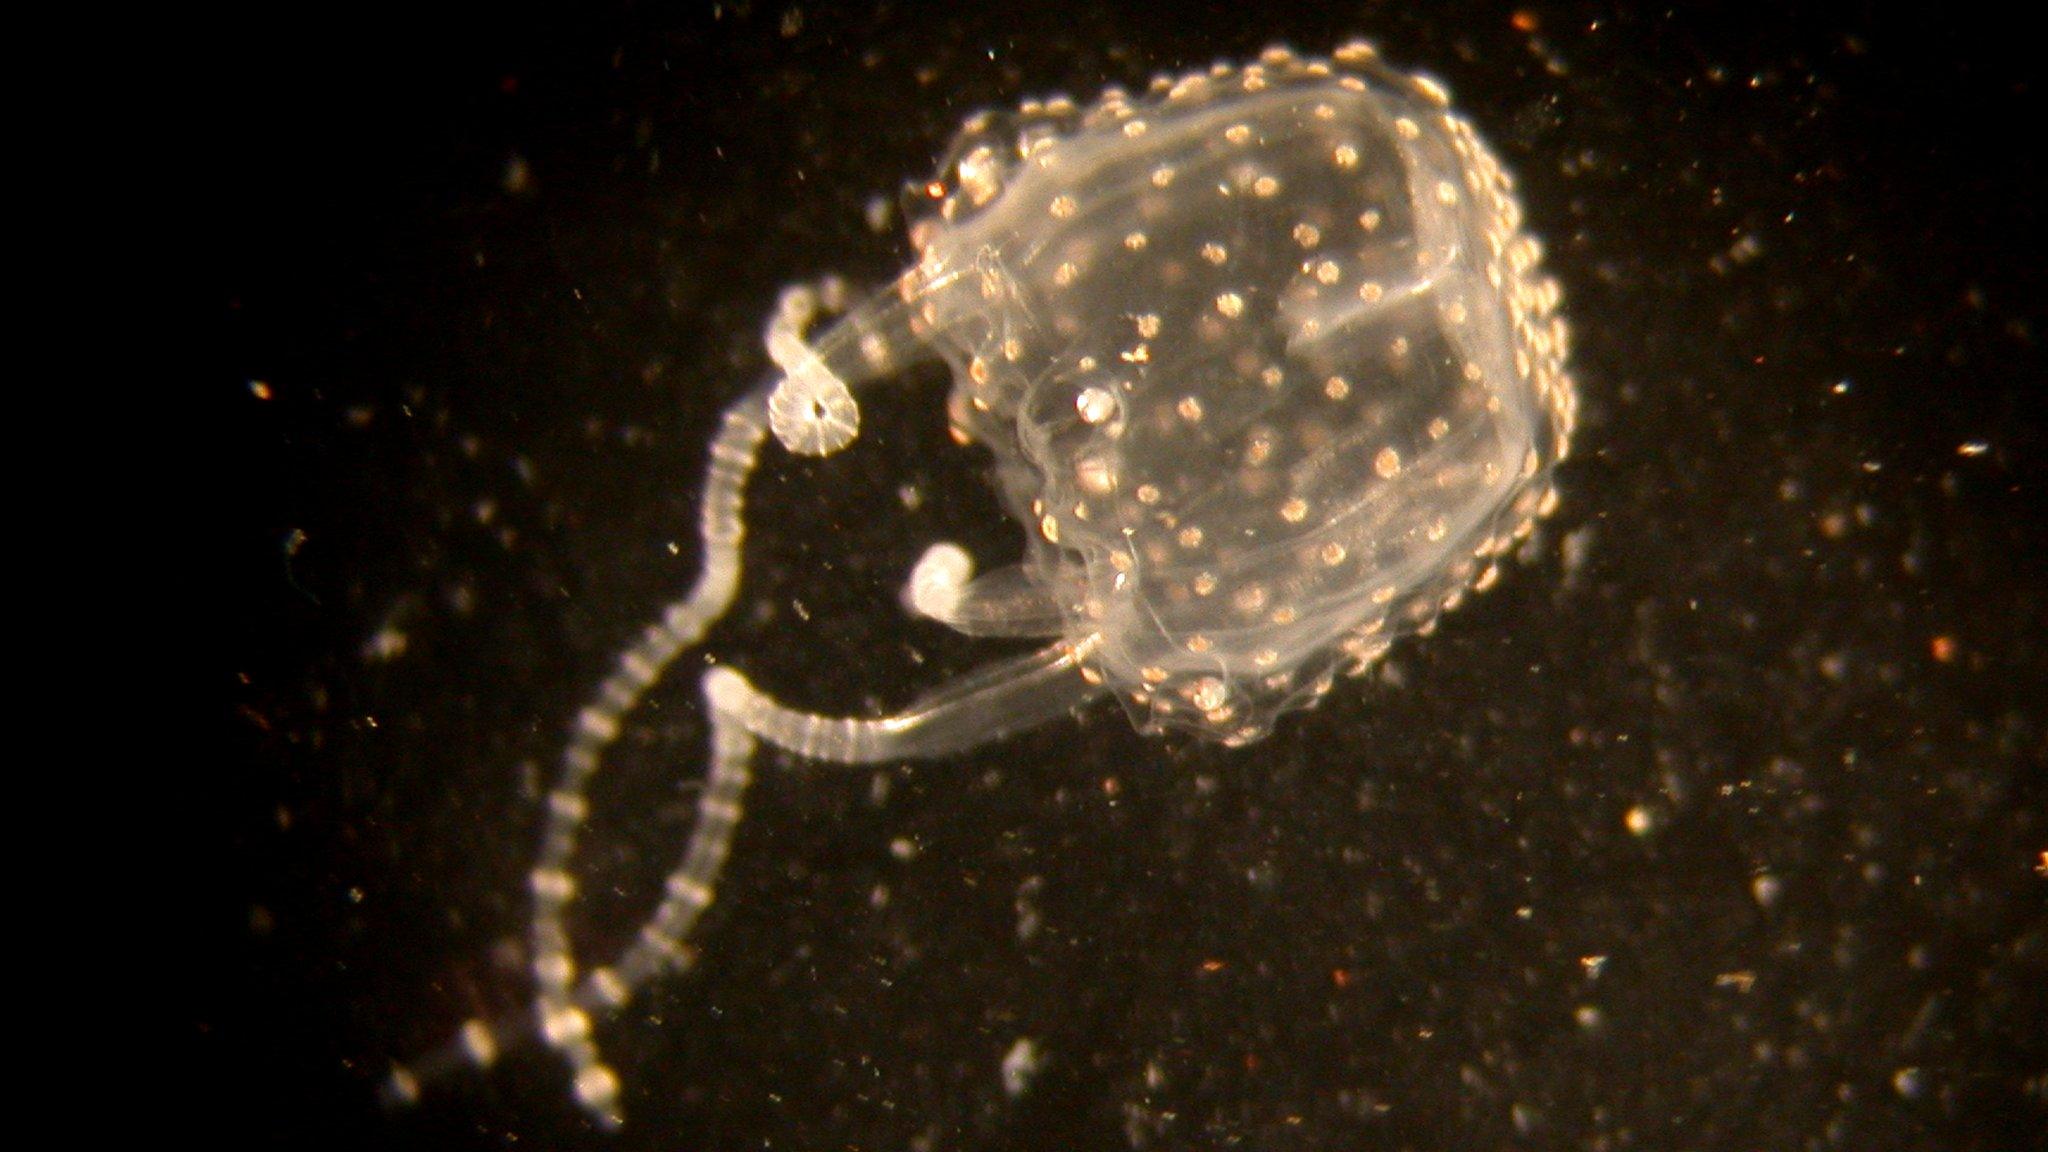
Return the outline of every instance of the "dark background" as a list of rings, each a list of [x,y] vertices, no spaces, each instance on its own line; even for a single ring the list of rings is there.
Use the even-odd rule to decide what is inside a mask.
[[[195,991],[176,1064],[198,1131],[232,1147],[894,1149],[1186,1148],[2017,1149],[2048,1144],[2048,737],[2040,68],[2037,52],[1958,6],[1902,22],[1859,9],[1361,5],[1138,12],[1107,6],[578,8],[539,18],[492,8],[291,10],[223,34],[203,79],[221,359],[207,389],[224,435],[228,650],[213,666],[227,771],[204,776]],[[1264,742],[1240,752],[1138,738],[1114,706],[942,763],[838,771],[766,755],[695,973],[659,984],[599,1035],[625,1082],[629,1126],[617,1140],[590,1135],[554,1059],[526,1051],[388,1115],[372,1099],[391,1062],[444,1040],[459,1020],[523,1005],[523,877],[535,850],[538,792],[571,717],[621,646],[695,575],[696,490],[718,409],[766,373],[759,329],[780,286],[831,271],[878,284],[908,260],[899,222],[869,226],[868,203],[922,177],[971,110],[1250,55],[1273,41],[1321,52],[1357,34],[1444,80],[1512,167],[1565,292],[1584,411],[1560,511],[1500,586]],[[877,394],[860,447],[820,465],[772,452],[754,491],[746,587],[706,649],[796,704],[849,711],[894,706],[999,650],[903,618],[894,592],[928,542],[954,537],[991,562],[1019,548],[968,454],[944,438],[941,377]],[[704,749],[692,654],[635,718],[600,785],[577,930],[593,957],[630,935],[686,833]],[[1044,1064],[1021,1097],[1003,1091],[1002,1056],[1028,1037]]]

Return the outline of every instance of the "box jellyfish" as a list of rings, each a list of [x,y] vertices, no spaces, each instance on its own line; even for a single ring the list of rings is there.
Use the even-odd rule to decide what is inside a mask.
[[[430,1061],[394,1072],[392,1094],[409,1099],[423,1077],[460,1064],[487,1065],[514,1029],[534,1032],[569,1063],[578,1102],[603,1125],[620,1122],[619,1079],[597,1049],[592,1019],[622,1007],[645,982],[689,963],[684,941],[713,898],[760,740],[822,762],[861,763],[947,755],[1065,715],[1096,696],[1114,695],[1142,732],[1178,731],[1237,747],[1265,737],[1281,715],[1315,704],[1341,672],[1358,673],[1496,578],[1500,561],[1554,505],[1553,467],[1566,456],[1576,410],[1556,283],[1543,274],[1508,173],[1435,81],[1389,68],[1368,44],[1349,44],[1323,60],[1273,48],[1252,63],[1157,79],[1139,96],[1112,89],[1088,105],[1052,98],[969,120],[933,180],[915,185],[909,224],[917,261],[893,283],[858,301],[837,280],[786,290],[766,329],[775,377],[733,405],[712,443],[701,514],[703,567],[695,587],[643,632],[575,720],[546,809],[543,849],[531,874],[533,1017],[515,1026],[474,1021]],[[585,968],[563,924],[589,785],[629,711],[731,605],[739,585],[744,491],[771,434],[784,451],[829,456],[859,436],[861,390],[925,358],[943,361],[954,377],[945,412],[955,439],[992,456],[992,481],[1027,539],[1022,562],[981,573],[961,547],[934,541],[905,583],[911,611],[972,636],[1042,638],[1037,650],[941,685],[900,713],[873,719],[819,715],[774,699],[722,664],[702,678],[713,733],[695,829],[657,907],[621,957]]]

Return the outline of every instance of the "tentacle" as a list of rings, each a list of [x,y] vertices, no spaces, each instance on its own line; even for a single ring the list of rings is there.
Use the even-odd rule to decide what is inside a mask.
[[[541,851],[529,881],[535,903],[528,936],[536,991],[530,1019],[467,1021],[453,1039],[411,1066],[395,1066],[382,1094],[391,1103],[416,1100],[421,1083],[463,1066],[487,1068],[502,1048],[535,1035],[568,1060],[578,1101],[603,1127],[621,1123],[617,1077],[604,1062],[591,1033],[591,1014],[617,1009],[655,975],[689,966],[684,939],[710,902],[740,817],[755,741],[742,725],[711,711],[712,750],[695,826],[678,864],[667,879],[663,900],[619,961],[581,975],[562,914],[576,890],[569,868],[589,809],[587,790],[626,717],[681,653],[698,643],[735,598],[740,576],[744,492],[766,437],[767,388],[760,388],[728,409],[713,443],[699,518],[704,559],[696,583],[628,648],[573,723],[546,806]]]
[[[800,285],[785,289],[766,327],[765,340],[771,358],[783,374],[769,401],[769,424],[778,440],[791,452],[822,457],[843,449],[859,435],[860,413],[852,388],[897,371],[914,358],[932,354],[914,322],[913,292],[903,283],[869,296],[847,312],[844,282],[829,278],[816,286]],[[821,310],[846,313],[811,342],[805,335]]]
[[[976,576],[972,558],[956,544],[941,541],[930,546],[916,564],[900,596],[906,610],[972,636],[1036,638],[1060,635],[1067,625],[1058,601],[1019,564]]]
[[[776,437],[788,450],[802,455],[823,456],[839,451],[854,440],[859,430],[859,410],[846,381],[826,364],[803,336],[820,307],[818,293],[809,286],[794,286],[784,291],[768,325],[765,338],[769,354],[784,376],[769,400],[769,420]]]
[[[757,737],[806,758],[852,764],[942,755],[987,743],[1067,713],[1103,691],[1082,673],[1094,642],[1092,637],[1079,643],[1057,642],[1027,655],[973,672],[928,694],[896,715],[870,719],[824,716],[787,707],[754,687],[739,671],[721,665],[706,672],[705,692],[715,709],[738,720]]]
[[[830,760],[866,760],[937,754],[1034,723],[1085,700],[1094,690],[1077,672],[1084,653],[1063,645],[968,677],[897,717],[874,721],[830,721],[781,708],[728,669],[712,669],[703,682],[711,728],[710,764],[691,838],[664,886],[663,898],[634,941],[612,964],[581,969],[563,915],[577,891],[570,867],[589,811],[588,788],[628,716],[683,652],[697,644],[733,603],[741,574],[743,496],[770,428],[790,451],[822,455],[846,446],[858,433],[859,415],[850,387],[899,368],[919,347],[900,291],[874,295],[810,345],[803,335],[821,308],[843,309],[845,285],[831,280],[785,291],[766,331],[768,350],[784,377],[731,406],[714,441],[701,506],[702,565],[695,585],[626,649],[573,723],[546,806],[540,853],[528,879],[534,902],[528,933],[535,993],[530,1015],[494,1021],[471,1019],[445,1044],[410,1066],[395,1066],[382,1094],[394,1104],[416,1100],[422,1083],[464,1067],[488,1068],[503,1048],[537,1037],[570,1065],[577,1102],[604,1128],[622,1124],[618,1080],[593,1038],[593,1016],[617,1011],[647,982],[693,963],[686,939],[713,898],[740,817],[758,737]]]

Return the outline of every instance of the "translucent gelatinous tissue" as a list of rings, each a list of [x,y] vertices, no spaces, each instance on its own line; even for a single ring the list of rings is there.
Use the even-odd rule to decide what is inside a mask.
[[[1549,467],[1565,454],[1573,410],[1555,282],[1541,276],[1506,174],[1436,84],[1390,71],[1367,47],[1347,48],[1330,63],[1270,52],[1259,65],[1165,80],[1140,99],[1111,92],[1085,110],[1057,100],[970,123],[945,168],[946,193],[912,228],[921,259],[896,289],[912,305],[914,334],[946,357],[957,376],[949,412],[958,435],[990,448],[1009,507],[1028,527],[1028,581],[1051,603],[1068,640],[1095,639],[1087,669],[1126,699],[1141,724],[1176,726],[1237,743],[1263,735],[1277,714],[1319,696],[1333,668],[1368,666],[1395,636],[1422,629],[1475,584],[1550,500]]]
[[[1496,577],[1498,561],[1555,502],[1550,471],[1567,452],[1575,412],[1556,283],[1542,275],[1507,174],[1435,82],[1388,68],[1369,45],[1349,44],[1325,61],[1270,49],[1257,63],[1159,79],[1140,97],[1112,89],[1087,106],[1052,98],[969,121],[934,181],[911,185],[911,236],[919,258],[896,282],[851,306],[839,281],[786,291],[765,338],[780,375],[733,405],[713,445],[702,514],[704,568],[697,584],[630,647],[571,728],[532,880],[534,1012],[527,1025],[571,1064],[578,1100],[604,1124],[619,1121],[619,1080],[597,1051],[591,1017],[621,1007],[647,979],[689,964],[683,942],[714,895],[759,739],[823,761],[855,763],[947,754],[1058,716],[1106,690],[1119,696],[1143,730],[1180,729],[1236,746],[1264,736],[1282,713],[1318,700],[1340,670],[1358,671]],[[1048,637],[1045,647],[938,688],[900,713],[875,719],[819,716],[778,702],[722,664],[703,677],[714,735],[697,826],[655,912],[625,955],[587,971],[575,955],[561,912],[576,892],[569,865],[588,809],[587,784],[638,699],[728,609],[739,585],[744,490],[770,429],[787,450],[825,456],[859,436],[858,388],[938,356],[956,378],[946,409],[956,438],[992,453],[994,480],[1029,541],[1023,563],[978,576],[964,550],[935,542],[906,583],[909,610],[974,635]],[[404,1099],[438,1066],[488,1063],[508,1025],[472,1021],[442,1053],[391,1081]],[[812,337],[806,330],[822,311],[845,313]]]

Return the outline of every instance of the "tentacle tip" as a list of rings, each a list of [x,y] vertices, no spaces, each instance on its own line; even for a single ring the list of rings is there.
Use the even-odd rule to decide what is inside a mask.
[[[707,669],[702,680],[703,691],[710,706],[715,712],[730,716],[744,715],[754,696],[754,690],[742,674],[727,666],[719,665]]]
[[[829,377],[822,382],[786,379],[777,386],[769,400],[770,429],[787,450],[800,455],[823,456],[842,450],[858,436],[860,418],[858,404],[845,384],[836,378]]]
[[[942,622],[948,621],[956,615],[964,590],[974,573],[973,559],[959,546],[950,542],[939,542],[929,547],[914,567],[904,591],[904,604],[912,614]]]

